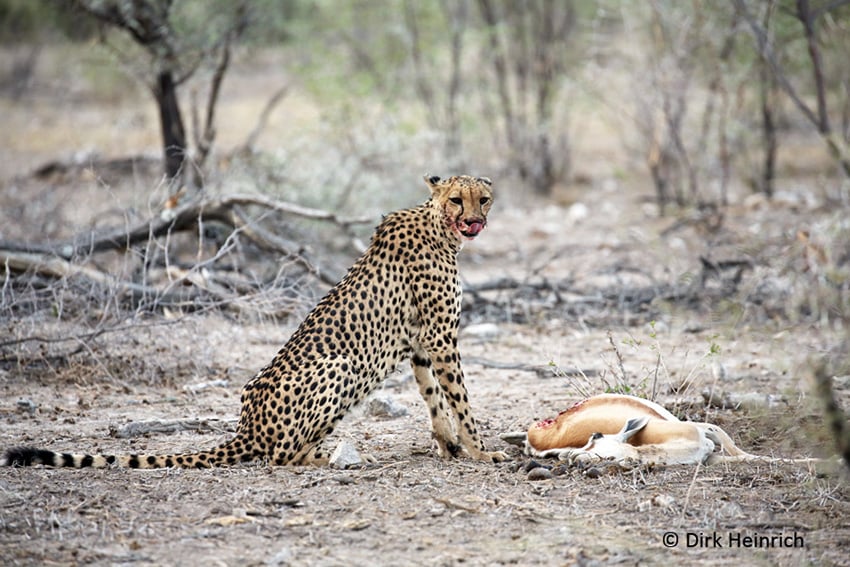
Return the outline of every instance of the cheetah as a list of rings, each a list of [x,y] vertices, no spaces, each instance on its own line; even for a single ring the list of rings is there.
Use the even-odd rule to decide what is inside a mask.
[[[475,239],[485,227],[493,196],[490,179],[463,175],[442,179],[436,175],[424,177],[432,196],[422,205],[388,214],[377,227],[369,246],[344,277],[312,310],[276,356],[245,385],[241,397],[241,414],[234,438],[211,450],[184,454],[150,455],[93,455],[64,453],[26,447],[8,449],[0,460],[0,465],[21,466],[40,464],[58,467],[205,468],[262,460],[275,465],[326,465],[329,454],[322,444],[347,412],[366,398],[405,359],[409,359],[418,388],[430,412],[432,434],[441,458],[457,457],[464,449],[469,458],[496,463],[507,459],[505,452],[486,450],[470,408],[457,346],[461,297],[456,258],[465,241]]]

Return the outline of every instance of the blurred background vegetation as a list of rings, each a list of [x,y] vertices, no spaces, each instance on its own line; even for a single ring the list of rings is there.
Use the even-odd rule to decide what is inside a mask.
[[[782,272],[800,283],[792,312],[815,318],[846,319],[850,310],[850,227],[842,213],[850,201],[850,0],[653,0],[645,2],[601,0],[0,0],[1,110],[5,109],[7,132],[27,132],[5,140],[4,177],[54,170],[42,164],[56,159],[94,164],[94,154],[111,159],[146,155],[166,181],[138,177],[140,160],[122,182],[130,184],[138,210],[196,193],[258,193],[345,214],[372,216],[422,200],[423,190],[416,181],[424,173],[466,172],[495,178],[502,203],[568,206],[629,193],[628,205],[650,203],[651,218],[671,218],[662,238],[690,225],[701,229],[699,245],[707,255],[728,239],[720,231],[731,207],[743,214],[776,200],[820,213],[790,228],[771,231],[767,222],[750,226],[754,241],[737,246],[750,257],[794,249]],[[326,224],[297,220],[280,224],[291,242],[320,238]],[[44,226],[43,235],[67,238],[69,230],[30,206],[16,221]],[[90,203],[107,208],[100,187],[119,192],[102,167],[92,185]],[[351,233],[346,233],[336,248],[346,250],[337,272],[352,260]],[[367,238],[370,224],[363,224],[356,237]],[[77,215],[73,230],[89,225]]]
[[[850,132],[850,2],[823,0],[648,1],[596,0],[261,0],[236,2],[219,0],[0,0],[0,42],[16,54],[2,81],[17,100],[26,99],[45,47],[82,46],[83,51],[68,51],[99,70],[89,72],[92,81],[110,89],[108,64],[136,80],[120,88],[133,89],[144,83],[157,96],[157,73],[172,71],[183,124],[202,103],[188,97],[221,66],[224,47],[234,55],[224,65],[225,83],[239,81],[238,70],[273,56],[286,86],[269,77],[266,98],[284,89],[277,112],[287,115],[287,99],[306,98],[319,110],[312,128],[326,128],[324,168],[338,171],[324,182],[369,193],[372,174],[403,169],[402,179],[410,179],[409,168],[479,172],[510,181],[520,195],[558,196],[567,188],[593,184],[599,173],[598,138],[615,138],[620,151],[603,175],[646,175],[662,214],[671,207],[720,207],[756,192],[772,198],[782,178],[806,168],[806,163],[782,164],[783,151],[794,152],[797,142],[819,140],[809,162],[814,173],[843,181],[824,188],[829,199],[846,203]],[[217,132],[213,122],[205,132],[185,133],[180,156],[195,160],[198,185],[213,179],[215,162],[206,160]],[[298,120],[290,120],[292,138],[249,148],[254,158],[272,166],[300,140]],[[179,158],[168,174],[177,175]],[[202,118],[192,129],[204,131]]]

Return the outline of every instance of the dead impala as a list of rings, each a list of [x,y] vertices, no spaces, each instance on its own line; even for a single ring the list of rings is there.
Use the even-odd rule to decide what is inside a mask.
[[[634,396],[614,394],[602,394],[582,400],[553,418],[541,421],[531,426],[527,432],[509,433],[501,437],[507,442],[523,446],[526,454],[539,457],[555,457],[573,462],[612,459],[619,462],[633,461],[658,464],[711,464],[721,462],[754,461],[769,462],[813,462],[819,459],[782,459],[751,454],[737,447],[728,434],[719,427],[709,423],[681,421],[657,403]]]

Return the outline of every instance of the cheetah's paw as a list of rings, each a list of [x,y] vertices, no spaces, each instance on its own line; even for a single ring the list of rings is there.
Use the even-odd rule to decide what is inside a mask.
[[[470,455],[473,459],[481,461],[496,463],[510,460],[510,457],[504,451],[476,451],[474,452],[470,452]]]
[[[502,462],[509,460],[511,460],[509,456],[503,451],[493,451],[491,452],[486,452],[490,460],[495,463]]]

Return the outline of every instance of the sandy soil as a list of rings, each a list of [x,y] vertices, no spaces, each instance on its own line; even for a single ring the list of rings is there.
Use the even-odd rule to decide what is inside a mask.
[[[0,539],[5,564],[198,564],[370,564],[407,565],[430,564],[653,564],[671,561],[710,564],[842,564],[846,559],[848,496],[845,476],[828,466],[815,470],[802,465],[772,464],[606,471],[597,479],[572,469],[550,480],[528,481],[526,459],[512,451],[515,461],[494,466],[465,460],[441,461],[432,451],[426,411],[411,380],[401,372],[382,393],[410,409],[407,416],[381,419],[363,411],[344,422],[337,435],[377,459],[377,465],[355,470],[268,467],[261,464],[214,471],[167,471],[4,469],[0,472]],[[83,451],[170,451],[212,446],[226,438],[238,411],[239,377],[248,375],[247,367],[273,354],[272,336],[286,337],[284,328],[239,326],[211,316],[171,326],[138,330],[111,341],[92,366],[55,372],[48,369],[4,372],[1,445],[22,443]],[[577,397],[565,379],[524,372],[488,369],[467,364],[468,387],[489,447],[504,447],[497,434],[527,426],[534,419],[553,414]],[[603,331],[578,332],[562,323],[545,328],[499,324],[500,335],[489,340],[466,337],[461,344],[467,357],[546,364],[549,352],[590,369],[604,370],[607,339]],[[778,455],[829,454],[828,442],[812,447],[805,436],[818,430],[817,411],[801,395],[749,413],[711,410],[709,418],[727,428],[749,451]],[[755,337],[737,343],[724,360],[735,391],[800,392],[797,377],[774,355],[802,345],[788,333],[782,338]],[[210,419],[209,430],[118,440],[110,432],[132,421]],[[674,350],[666,366],[682,370],[705,348],[703,335],[671,333],[659,339],[663,351]],[[803,548],[749,549],[734,547],[735,537],[755,535],[799,535]],[[226,379],[228,384],[190,393],[183,386],[213,379]],[[653,361],[626,355],[626,365],[637,370]],[[717,533],[720,546],[686,538]],[[683,538],[674,548],[664,546],[667,531]],[[618,339],[627,331],[613,330]]]

